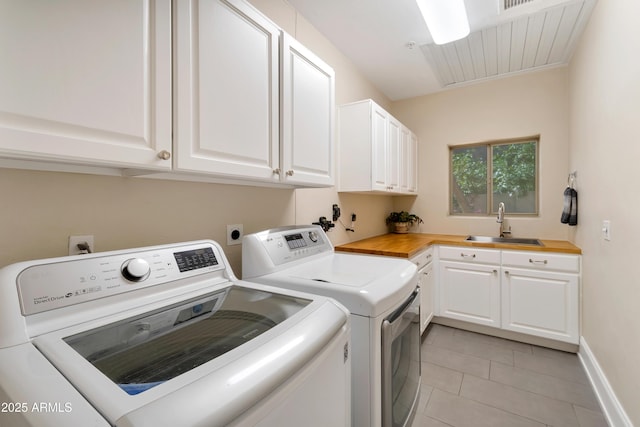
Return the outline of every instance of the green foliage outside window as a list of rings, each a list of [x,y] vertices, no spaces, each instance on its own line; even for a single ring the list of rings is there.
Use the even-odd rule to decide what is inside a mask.
[[[499,202],[504,202],[508,213],[537,214],[537,146],[538,138],[521,141],[505,142],[451,148],[451,214],[467,214],[485,215],[496,213]]]

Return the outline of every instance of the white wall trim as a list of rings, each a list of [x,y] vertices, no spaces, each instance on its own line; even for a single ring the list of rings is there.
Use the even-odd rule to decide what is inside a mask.
[[[595,391],[605,417],[610,427],[634,427],[621,404],[617,398],[598,362],[588,345],[584,337],[581,337],[578,355],[583,366]]]

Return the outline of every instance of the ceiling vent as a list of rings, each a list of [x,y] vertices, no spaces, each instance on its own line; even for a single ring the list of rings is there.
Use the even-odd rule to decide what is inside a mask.
[[[515,7],[528,3],[535,1],[533,0],[503,0],[503,6],[502,11],[505,11],[514,7]]]

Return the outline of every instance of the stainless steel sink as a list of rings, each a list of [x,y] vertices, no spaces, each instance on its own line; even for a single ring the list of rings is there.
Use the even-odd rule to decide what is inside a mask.
[[[530,245],[539,246],[543,246],[540,240],[531,238],[519,238],[501,237],[481,236],[477,236],[471,235],[466,238],[466,241],[476,242],[483,243],[494,243],[513,244]]]

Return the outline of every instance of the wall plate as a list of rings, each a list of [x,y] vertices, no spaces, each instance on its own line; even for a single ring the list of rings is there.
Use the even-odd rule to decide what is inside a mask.
[[[238,245],[242,243],[243,233],[243,224],[234,224],[232,225],[227,225],[227,245]]]
[[[69,236],[69,240],[68,253],[70,255],[76,255],[89,253],[88,251],[82,250],[76,246],[80,243],[85,243],[90,247],[90,252],[94,252],[94,235],[83,235],[81,236]]]

